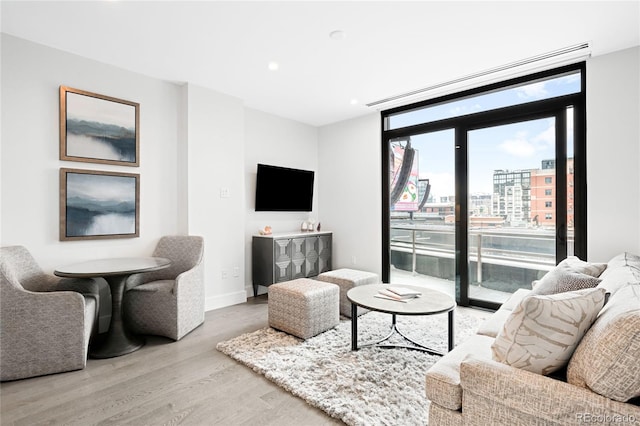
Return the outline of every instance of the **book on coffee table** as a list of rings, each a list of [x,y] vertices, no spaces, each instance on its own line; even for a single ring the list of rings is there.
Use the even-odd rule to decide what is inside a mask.
[[[398,293],[387,288],[378,290],[378,295],[383,296],[388,299],[404,301],[419,297],[420,293],[416,292],[406,291],[408,292],[401,292],[404,294],[400,294],[400,289]],[[408,290],[410,289],[405,289]]]
[[[381,293],[378,293],[374,295],[374,297],[383,299],[396,301],[404,303],[408,303],[406,302],[410,299],[402,299],[394,297],[391,297]]]
[[[416,297],[420,296],[422,294],[420,291],[409,288],[398,286],[390,286],[385,289],[401,297],[407,298]]]

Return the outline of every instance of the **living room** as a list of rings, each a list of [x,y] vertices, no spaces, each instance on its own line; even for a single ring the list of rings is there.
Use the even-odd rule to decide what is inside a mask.
[[[257,162],[316,171],[316,184],[312,219],[333,232],[333,265],[382,273],[380,112],[360,105],[337,120],[316,125],[285,117],[277,111],[248,106],[241,95],[227,94],[223,88],[206,87],[177,76],[164,76],[159,70],[134,71],[49,46],[42,40],[31,42],[12,25],[13,17],[47,19],[46,11],[55,11],[55,1],[47,6],[2,2],[2,246],[21,245],[27,247],[45,271],[50,272],[63,264],[96,258],[126,256],[149,256],[160,236],[178,234],[202,235],[205,240],[205,308],[207,312],[245,303],[252,295],[251,264],[251,238],[267,224],[276,232],[295,231],[310,215],[306,213],[270,213],[253,211]],[[623,251],[640,253],[640,130],[638,17],[628,40],[609,51],[597,51],[616,31],[616,19],[638,10],[638,2],[601,2],[602,12],[614,18],[598,17],[599,27],[585,33],[594,49],[587,61],[587,244],[589,261],[604,261]],[[140,165],[135,172],[141,175],[140,238],[59,242],[59,168],[74,166],[58,159],[59,106],[58,87],[64,85],[140,103]],[[579,18],[583,2],[568,2]],[[114,168],[94,163],[89,168],[99,171]],[[557,24],[551,29],[559,36],[567,30]],[[551,48],[540,48],[539,54],[571,43],[559,43]],[[515,53],[514,61],[532,55]],[[144,50],[137,69],[144,69]],[[314,90],[309,89],[308,103],[312,103]],[[446,80],[471,73],[461,71]],[[421,86],[439,82],[427,78]],[[119,7],[116,1],[108,7]]]

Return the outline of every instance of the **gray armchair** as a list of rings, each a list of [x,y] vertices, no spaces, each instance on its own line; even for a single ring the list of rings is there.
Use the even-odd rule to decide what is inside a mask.
[[[20,246],[0,247],[0,381],[6,381],[80,369],[86,366],[89,341],[97,323],[97,316],[99,287],[96,281],[61,279],[44,273],[26,248]]]
[[[123,302],[123,313],[130,330],[135,333],[165,336],[177,341],[204,322],[204,272],[203,265],[204,243],[203,238],[198,236],[165,236],[160,239],[152,256],[168,258],[173,262],[169,268],[131,276],[127,283],[127,289]]]

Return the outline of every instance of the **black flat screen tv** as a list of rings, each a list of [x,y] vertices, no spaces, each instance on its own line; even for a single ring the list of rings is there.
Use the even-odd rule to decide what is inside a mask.
[[[257,171],[255,205],[255,211],[307,212],[312,211],[314,178],[314,172],[312,171],[281,167],[263,164],[257,164]]]

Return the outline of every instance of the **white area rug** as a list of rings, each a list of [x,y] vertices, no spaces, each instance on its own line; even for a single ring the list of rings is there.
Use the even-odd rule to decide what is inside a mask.
[[[425,395],[425,373],[441,357],[414,350],[404,349],[363,348],[355,352],[351,350],[351,320],[343,319],[337,327],[305,341],[270,328],[261,329],[218,344],[217,349],[251,368],[285,389],[335,418],[339,419],[350,425],[427,425],[429,403]],[[420,317],[398,316],[398,328],[411,338],[431,348],[445,350],[447,342],[447,314]],[[383,338],[387,335],[391,324],[391,315],[375,312],[370,312],[358,318],[359,344]],[[455,318],[456,330],[456,342],[460,343],[474,332],[479,322],[476,318],[456,312]],[[393,340],[404,344],[404,340]]]

